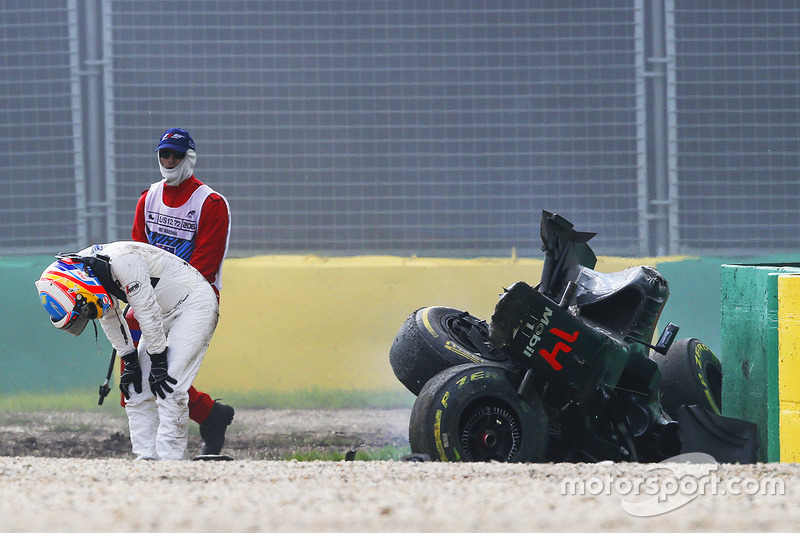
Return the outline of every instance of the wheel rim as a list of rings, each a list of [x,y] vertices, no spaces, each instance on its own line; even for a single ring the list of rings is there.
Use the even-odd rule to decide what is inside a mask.
[[[514,459],[520,449],[521,441],[520,423],[516,415],[505,406],[476,403],[469,407],[465,412],[463,416],[464,423],[460,432],[460,442],[468,460],[477,462],[492,461],[508,462]]]
[[[459,343],[470,348],[475,352],[479,352],[480,348],[473,343],[469,336],[469,333],[473,327],[478,327],[464,317],[460,316],[449,315],[444,317],[443,318],[442,323],[444,331],[449,331]]]
[[[442,325],[444,330],[448,332],[459,344],[478,354],[487,359],[494,360],[502,360],[504,356],[493,347],[484,342],[475,344],[474,338],[488,339],[488,328],[484,323],[468,315],[449,315],[442,318]],[[473,333],[473,329],[478,331]]]

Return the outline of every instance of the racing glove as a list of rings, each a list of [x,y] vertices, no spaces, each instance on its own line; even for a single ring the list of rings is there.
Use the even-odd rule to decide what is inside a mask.
[[[142,372],[139,363],[137,350],[133,351],[121,356],[122,361],[124,361],[124,368],[120,376],[119,387],[126,400],[130,400],[130,392],[129,385],[133,384],[134,389],[137,394],[142,392]]]
[[[168,348],[165,348],[162,352],[154,354],[149,354],[151,362],[151,368],[149,378],[150,389],[154,395],[164,399],[167,393],[172,393],[173,389],[169,384],[176,384],[177,380],[168,374],[167,361],[167,354]]]

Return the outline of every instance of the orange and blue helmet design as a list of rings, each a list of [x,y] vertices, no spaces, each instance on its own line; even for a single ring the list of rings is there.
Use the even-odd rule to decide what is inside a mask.
[[[96,277],[92,273],[90,268],[78,260],[66,256],[54,262],[44,270],[39,280],[35,282],[41,303],[54,326],[76,336],[80,335],[90,319],[100,318],[114,307],[114,301]]]

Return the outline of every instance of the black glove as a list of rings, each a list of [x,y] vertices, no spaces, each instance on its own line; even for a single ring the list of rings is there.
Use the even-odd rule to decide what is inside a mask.
[[[120,357],[124,362],[124,369],[121,373],[119,387],[126,400],[130,399],[129,385],[133,384],[136,393],[142,393],[142,374],[138,359],[138,352],[135,350]]]
[[[173,388],[168,383],[176,384],[177,380],[169,375],[167,371],[167,347],[162,352],[154,354],[149,354],[151,361],[151,368],[149,378],[150,388],[153,394],[164,400],[167,393],[173,392]]]

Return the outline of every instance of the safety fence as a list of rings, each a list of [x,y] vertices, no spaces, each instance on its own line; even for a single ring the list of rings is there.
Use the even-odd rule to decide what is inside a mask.
[[[197,176],[227,196],[233,212],[232,255],[278,253],[434,255],[455,257],[525,255],[538,257],[538,221],[542,209],[561,213],[583,230],[599,232],[593,248],[605,255],[760,254],[798,249],[800,103],[800,5],[794,2],[632,0],[560,2],[556,0],[397,2],[386,0],[181,1],[123,0],[52,0],[46,3],[8,0],[0,5],[0,184],[2,188],[0,253],[43,253],[128,237],[138,195],[160,176],[154,151],[159,135],[170,126],[186,127],[197,141]]]

